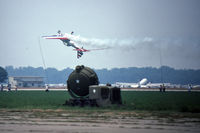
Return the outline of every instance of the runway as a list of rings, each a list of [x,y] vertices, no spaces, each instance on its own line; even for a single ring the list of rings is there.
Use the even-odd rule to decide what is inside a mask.
[[[121,88],[121,91],[160,91],[159,88]],[[175,91],[180,92],[188,92],[188,89],[186,88],[166,88],[166,90],[164,91],[169,92],[177,92]],[[45,88],[18,88],[17,91],[45,91]],[[56,88],[49,88],[49,91],[68,91],[68,89],[63,87],[60,87]],[[192,92],[200,92],[200,88],[195,88],[190,91]],[[8,91],[8,89],[6,88],[4,88],[4,91]],[[11,90],[12,91],[16,91],[13,87]]]

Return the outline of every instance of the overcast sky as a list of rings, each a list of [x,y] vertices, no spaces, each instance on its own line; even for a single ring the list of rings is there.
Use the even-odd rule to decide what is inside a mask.
[[[45,61],[47,67],[54,67],[58,69],[63,69],[68,67],[73,68],[77,65],[84,65],[98,69],[102,68],[141,67],[149,67],[147,66],[158,67],[164,65],[179,69],[185,68],[200,69],[200,0],[97,0],[20,0],[0,0],[0,61],[0,66],[4,66],[13,65],[14,67],[25,66],[31,66],[36,67],[43,66],[39,45],[40,40]],[[69,33],[74,30],[74,34],[89,39],[98,39],[110,42],[120,42],[120,45],[116,44],[112,44],[112,48],[105,50],[93,51],[85,54],[79,59],[76,58],[76,53],[71,47],[67,47],[59,40],[45,40],[40,36],[56,34],[58,30]],[[84,44],[76,44],[87,49],[91,47]]]

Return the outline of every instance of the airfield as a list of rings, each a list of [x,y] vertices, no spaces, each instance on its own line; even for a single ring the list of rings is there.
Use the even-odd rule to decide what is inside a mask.
[[[184,89],[175,91],[175,89],[169,90],[167,88],[166,92],[159,92],[159,89],[148,90],[139,88],[135,89],[122,89],[121,96],[122,94],[123,105],[119,106],[103,107],[79,107],[63,106],[63,104],[70,96],[65,88],[50,88],[50,92],[45,92],[45,88],[19,88],[18,91],[13,90],[9,92],[5,91],[0,93],[0,129],[1,133],[7,133],[14,132],[19,133],[32,132],[39,133],[44,132],[61,133],[65,132],[70,133],[100,133],[111,132],[122,133],[120,132],[129,133],[135,132],[142,133],[172,133],[183,132],[196,133],[200,132],[200,94],[199,90],[192,90],[192,92],[187,92],[187,89]]]
[[[121,91],[160,91],[159,88],[121,88]],[[45,91],[45,88],[32,88],[28,87],[30,88],[17,88],[17,91]],[[188,92],[188,89],[186,88],[166,88],[165,92],[166,90],[166,92],[169,91],[180,92],[178,91],[183,92]],[[67,91],[69,90],[65,87],[50,87],[49,90],[52,91],[50,90],[55,91]],[[190,91],[195,92],[200,92],[200,87],[196,88],[194,88]],[[8,91],[8,89],[6,88],[3,90]],[[12,91],[15,91],[14,87],[13,89],[12,87]]]
[[[58,110],[60,109],[54,110],[45,110],[35,109],[33,110],[27,110],[23,111],[17,110],[0,110],[0,127],[1,133],[11,133],[9,132],[22,133],[32,132],[39,133],[43,132],[56,133],[64,133],[62,132],[71,133],[107,133],[111,132],[120,133],[131,133],[135,132],[140,133],[174,133],[181,132],[185,133],[187,132],[196,133],[200,132],[199,118],[182,118],[181,114],[172,114],[167,117],[158,116],[153,113],[146,112],[142,111],[134,112],[130,111],[124,112],[118,112],[102,111],[92,112],[88,110],[82,111],[74,111]]]

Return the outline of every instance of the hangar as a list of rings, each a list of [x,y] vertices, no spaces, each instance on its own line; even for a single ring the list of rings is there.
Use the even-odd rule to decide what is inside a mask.
[[[26,87],[44,87],[45,83],[44,85],[44,79],[43,77],[31,76],[11,76],[8,78],[10,85],[11,83],[11,86]]]

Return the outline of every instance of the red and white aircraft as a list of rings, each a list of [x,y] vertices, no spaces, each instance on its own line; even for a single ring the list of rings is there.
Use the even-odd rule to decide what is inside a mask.
[[[63,43],[65,46],[71,46],[76,49],[73,50],[76,51],[77,51],[77,58],[80,58],[83,54],[83,52],[88,52],[92,50],[104,50],[102,49],[94,49],[88,50],[83,48],[83,47],[81,48],[75,45],[75,44],[76,43],[69,39],[74,37],[73,33],[74,33],[72,30],[71,34],[65,33],[64,35],[60,33],[62,32],[59,30],[58,33],[58,35],[44,36],[42,36],[43,38],[48,39],[60,39]]]

